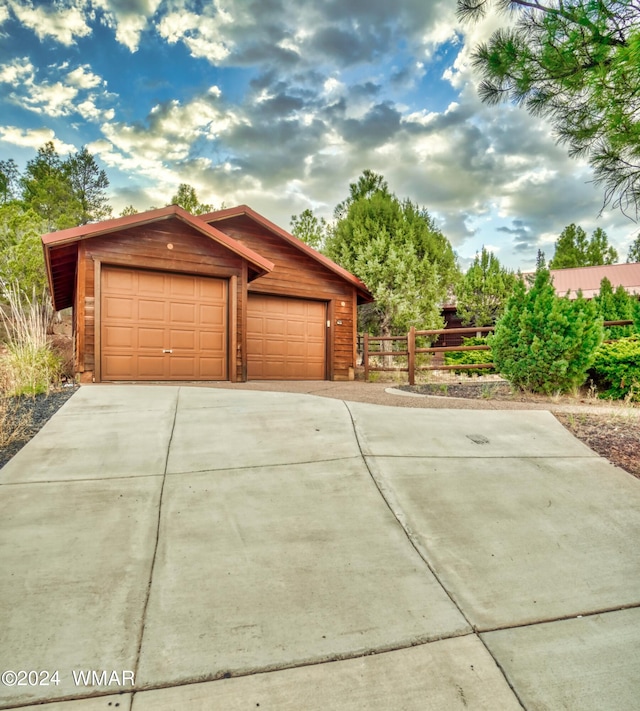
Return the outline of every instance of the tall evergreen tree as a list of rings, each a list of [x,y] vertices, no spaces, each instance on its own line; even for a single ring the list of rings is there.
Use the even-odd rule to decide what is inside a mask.
[[[84,145],[79,151],[65,162],[64,166],[68,172],[70,182],[74,198],[79,204],[80,211],[79,218],[79,225],[102,220],[110,216],[112,211],[105,192],[110,184],[105,171],[99,168],[93,156],[88,151]]]
[[[589,241],[584,230],[572,223],[564,229],[557,241],[554,255],[549,265],[551,269],[559,269],[610,264],[616,263],[618,254],[614,247],[609,244],[606,232],[600,228],[595,229]]]
[[[324,218],[318,219],[310,209],[306,209],[299,215],[293,215],[290,222],[292,234],[316,250],[322,250],[328,233],[328,224]]]
[[[172,196],[170,204],[174,204],[178,205],[193,215],[198,215],[207,213],[212,211],[212,204],[201,203],[198,198],[197,193],[194,187],[185,183],[181,183],[178,188],[176,194]]]
[[[0,161],[0,205],[6,204],[19,198],[19,188],[20,174],[16,162],[12,159]]]
[[[461,318],[463,325],[486,326],[493,325],[503,313],[507,300],[511,296],[516,280],[514,273],[502,267],[497,257],[483,246],[480,255],[476,254],[473,264],[464,275],[456,287],[456,293],[457,313]]]
[[[634,240],[631,245],[629,249],[627,259],[627,263],[636,263],[640,262],[640,232]]]
[[[435,225],[427,211],[407,200],[401,201],[389,192],[383,177],[365,173],[357,184],[353,184],[344,216],[338,220],[327,241],[325,250],[329,257],[362,279],[375,297],[374,318],[369,327],[372,332],[384,335],[406,332],[411,325],[421,329],[442,327],[440,308],[459,276],[454,252],[449,242]],[[366,190],[358,189],[366,184]]]
[[[39,149],[36,157],[27,163],[25,171],[20,180],[22,191],[22,199],[26,206],[34,211],[44,219],[48,232],[78,225],[81,221],[82,207],[79,199],[75,196],[70,177],[69,165],[62,161],[54,146],[53,142],[48,142]]]

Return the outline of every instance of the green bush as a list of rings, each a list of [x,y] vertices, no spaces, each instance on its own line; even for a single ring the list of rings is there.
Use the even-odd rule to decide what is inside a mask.
[[[482,351],[457,351],[445,352],[445,356],[444,360],[447,365],[454,365],[492,363],[492,354],[490,350],[484,350]],[[455,374],[480,375],[496,372],[491,368],[484,368],[480,369],[454,369]],[[471,338],[463,338],[463,346],[487,345],[487,338],[469,337]]]
[[[515,388],[548,394],[574,390],[585,382],[587,373],[593,362],[596,350],[602,341],[602,323],[594,303],[586,301],[580,296],[572,301],[566,297],[556,297],[549,270],[541,262],[536,272],[534,282],[528,290],[523,280],[517,282],[504,315],[497,323],[494,336],[489,339],[496,368]]]
[[[602,344],[596,353],[595,360],[590,372],[590,376],[599,390],[600,397],[617,399],[628,398],[636,402],[640,402],[640,336],[632,336],[615,342]]]

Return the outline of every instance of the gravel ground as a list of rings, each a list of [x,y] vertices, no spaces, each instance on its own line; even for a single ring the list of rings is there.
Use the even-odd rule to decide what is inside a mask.
[[[0,468],[10,460],[44,425],[71,396],[77,389],[76,385],[46,394],[33,397],[10,398],[9,402],[10,420],[15,423],[26,416],[28,424],[21,428],[21,435],[9,444],[0,448]]]

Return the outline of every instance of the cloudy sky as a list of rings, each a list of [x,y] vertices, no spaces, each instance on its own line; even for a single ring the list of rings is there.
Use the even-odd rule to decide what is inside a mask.
[[[456,21],[454,0],[75,0],[0,0],[0,159],[14,158],[21,168],[47,140],[53,140],[62,156],[86,145],[109,175],[111,203],[116,215],[129,203],[141,210],[166,204],[182,181],[194,185],[202,202],[230,206],[244,202],[287,229],[292,215],[309,208],[327,219],[365,168],[382,173],[397,196],[410,198],[429,209],[465,264],[484,245],[492,248],[505,265],[527,269],[534,263],[538,246],[551,258],[555,239],[566,225],[575,221],[589,232],[603,226],[623,261],[638,227],[616,211],[599,216],[602,192],[590,184],[589,166],[567,157],[545,122],[511,106],[487,107],[478,102],[469,56],[473,46],[506,19],[492,16],[479,26],[462,26]]]

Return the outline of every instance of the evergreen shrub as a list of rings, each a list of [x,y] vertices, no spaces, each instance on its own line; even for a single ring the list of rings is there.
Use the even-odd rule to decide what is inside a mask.
[[[581,386],[586,380],[588,371],[594,360],[596,350],[602,341],[603,331],[596,304],[586,300],[580,295],[573,302],[567,297],[557,297],[549,271],[542,260],[537,269],[533,283],[528,290],[523,280],[517,282],[503,317],[497,322],[495,334],[489,340],[496,369],[517,388],[539,393],[550,394],[572,391]]]
[[[597,351],[590,375],[593,381],[598,388],[600,397],[618,399],[628,398],[633,401],[640,402],[640,336],[635,336],[621,339],[615,342],[602,344]]]

